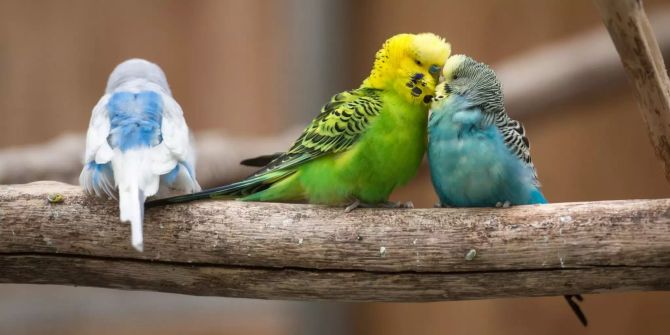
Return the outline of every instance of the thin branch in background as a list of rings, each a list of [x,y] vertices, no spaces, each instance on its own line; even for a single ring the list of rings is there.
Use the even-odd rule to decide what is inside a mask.
[[[670,182],[670,81],[663,61],[662,54],[640,0],[594,0],[619,54],[624,68],[634,85],[634,91],[641,109],[643,118],[648,128],[650,137],[657,155],[663,162],[665,166],[666,179]]]
[[[522,118],[545,112],[554,106],[573,101],[577,98],[611,90],[624,84],[625,76],[617,54],[604,30],[600,27],[577,35],[572,38],[553,43],[518,55],[494,66],[503,83],[507,107],[511,114]],[[262,137],[227,137],[223,131],[206,131],[195,134],[198,156],[198,178],[202,186],[209,187],[220,185],[242,178],[254,170],[237,164],[243,159],[286,149],[299,133],[303,125],[299,125],[276,136]],[[69,134],[53,139],[47,143],[0,150],[0,184],[16,184],[42,180],[53,180],[76,184],[80,171],[84,145],[84,134]],[[658,9],[652,17],[652,22],[657,32],[660,48],[670,54],[670,9]]]
[[[204,187],[216,186],[242,178],[251,173],[255,169],[239,165],[240,161],[247,158],[283,150],[288,147],[300,132],[301,128],[292,128],[276,136],[239,137],[226,136],[224,132],[207,131],[196,134],[197,172],[199,182]],[[78,178],[83,166],[82,161],[85,139],[84,134],[66,134],[52,140],[47,143],[0,150],[0,184],[17,184],[26,183],[38,180],[52,180],[66,182],[72,184],[78,184]]]
[[[625,73],[618,54],[604,26],[600,26],[565,39],[544,45],[516,55],[510,59],[497,63],[494,67],[503,85],[507,110],[516,117],[529,117],[540,114],[581,97],[597,97],[621,87],[625,81]],[[660,49],[665,55],[670,55],[670,7],[659,7],[650,16],[651,24],[657,34]]]

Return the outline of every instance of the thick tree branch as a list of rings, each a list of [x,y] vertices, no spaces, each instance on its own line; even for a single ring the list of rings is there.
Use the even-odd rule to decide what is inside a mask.
[[[641,0],[596,0],[595,2],[614,43],[627,73],[634,85],[636,97],[641,108],[642,115],[648,128],[650,137],[657,155],[665,164],[666,179],[670,182],[670,80],[666,71],[661,52],[648,19],[642,7]]]
[[[0,283],[46,283],[150,290],[190,294],[282,299],[328,299],[354,301],[430,301],[636,290],[670,290],[670,199],[619,201],[522,206],[505,209],[432,209],[398,210],[360,209],[346,215],[341,209],[317,206],[227,201],[200,202],[147,210],[145,222],[145,253],[137,253],[129,245],[129,225],[118,222],[117,203],[85,197],[78,187],[52,182],[42,182],[24,185],[0,186]],[[63,203],[49,203],[48,196],[57,193],[63,196]]]

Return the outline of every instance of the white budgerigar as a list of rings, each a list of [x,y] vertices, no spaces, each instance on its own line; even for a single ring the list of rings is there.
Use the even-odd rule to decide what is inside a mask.
[[[110,75],[104,95],[93,109],[87,134],[84,167],[80,176],[80,183],[87,193],[99,196],[118,197],[121,221],[131,223],[132,245],[139,251],[143,251],[143,239],[142,230],[145,199],[152,196],[162,196],[199,191],[200,187],[195,179],[195,157],[190,135],[180,106],[173,98],[164,73],[158,65],[142,59],[130,59],[118,65]]]

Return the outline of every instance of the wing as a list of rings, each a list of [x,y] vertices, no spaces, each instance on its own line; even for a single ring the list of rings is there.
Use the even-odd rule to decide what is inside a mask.
[[[537,173],[533,164],[530,152],[530,143],[526,136],[524,127],[520,122],[512,119],[505,113],[501,113],[501,116],[496,117],[495,123],[503,137],[503,140],[508,149],[517,157],[528,165],[533,171],[533,175],[536,182],[537,182]]]
[[[372,119],[382,111],[382,104],[379,90],[367,89],[353,90],[335,95],[328,104],[323,107],[320,113],[310,124],[287,152],[282,154],[275,158],[266,166],[242,181],[227,185],[195,193],[152,201],[146,204],[148,208],[167,204],[191,201],[201,199],[245,196],[266,189],[275,182],[293,173],[298,166],[307,162],[326,155],[345,151],[351,147],[369,127]]]
[[[86,149],[84,159],[84,165],[93,161],[99,164],[107,163],[112,159],[113,152],[107,140],[110,132],[110,121],[107,108],[107,104],[111,95],[105,94],[93,108],[86,137]]]
[[[171,96],[161,93],[161,97],[163,102],[163,110],[161,124],[162,143],[152,148],[152,172],[158,175],[164,175],[172,171],[179,163],[186,168],[186,173],[185,177],[190,177],[191,183],[191,189],[186,189],[187,192],[198,191],[200,188],[195,178],[195,151],[192,144],[190,133],[183,115],[181,107]]]
[[[513,154],[528,164],[532,165],[532,162],[530,152],[530,145],[525,133],[525,129],[521,123],[504,115],[505,116],[496,121],[496,125],[503,136],[503,139],[506,145]]]
[[[251,176],[257,176],[271,171],[292,169],[308,161],[330,154],[346,151],[365,133],[372,119],[382,111],[382,103],[379,90],[369,89],[358,89],[335,95],[322,109],[320,113],[309,125],[286,153],[280,155],[274,159],[265,167]]]
[[[110,95],[106,94],[101,98],[93,109],[86,137],[86,147],[84,157],[84,166],[80,175],[79,181],[81,186],[90,194],[94,194],[98,196],[106,195],[112,198],[116,198],[116,186],[110,162],[113,156],[113,151],[107,140],[111,127],[107,107]]]

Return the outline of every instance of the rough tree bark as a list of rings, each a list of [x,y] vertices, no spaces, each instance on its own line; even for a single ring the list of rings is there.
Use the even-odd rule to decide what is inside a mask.
[[[650,138],[658,156],[664,162],[666,178],[670,182],[670,83],[661,52],[648,19],[643,9],[641,0],[595,0],[605,25],[609,31],[625,69],[634,86],[634,91],[641,109],[643,118],[648,127]]]
[[[281,299],[331,299],[349,301],[423,301],[545,295],[636,290],[670,290],[670,199],[618,201],[522,206],[505,209],[431,209],[397,210],[361,209],[345,215],[342,209],[310,205],[209,201],[147,210],[145,222],[145,253],[137,253],[130,247],[128,226],[119,222],[116,202],[85,197],[78,187],[52,182],[0,186],[0,282],[68,284],[172,292],[189,294]],[[62,203],[49,203],[56,193],[62,195]]]

